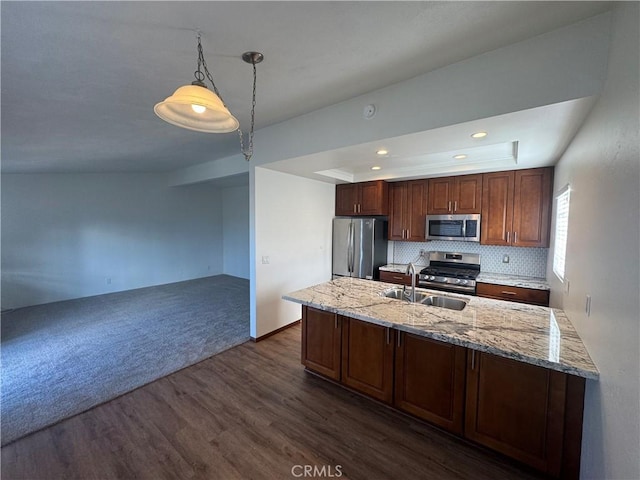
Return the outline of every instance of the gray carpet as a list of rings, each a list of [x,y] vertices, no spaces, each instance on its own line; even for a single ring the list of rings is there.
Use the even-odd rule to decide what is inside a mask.
[[[81,412],[168,374],[249,340],[249,281],[225,275],[18,309],[2,315],[1,359],[2,363],[1,419],[3,445],[34,431]]]

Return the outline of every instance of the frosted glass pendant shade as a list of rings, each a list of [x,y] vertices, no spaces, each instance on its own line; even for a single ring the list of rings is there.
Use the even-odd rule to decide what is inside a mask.
[[[196,85],[186,85],[180,87],[168,98],[154,106],[154,112],[162,119],[174,125],[195,131],[213,133],[222,133],[233,132],[239,128],[239,122],[229,111],[215,93],[204,87]]]

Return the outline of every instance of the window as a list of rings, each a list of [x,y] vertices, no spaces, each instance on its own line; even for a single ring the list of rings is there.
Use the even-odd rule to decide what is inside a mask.
[[[568,231],[568,224],[570,197],[570,189],[568,184],[560,192],[556,197],[555,241],[555,245],[553,263],[553,271],[564,283],[566,254]]]

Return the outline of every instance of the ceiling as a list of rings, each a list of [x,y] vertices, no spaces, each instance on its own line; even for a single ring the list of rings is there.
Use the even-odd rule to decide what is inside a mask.
[[[237,133],[214,135],[180,129],[162,121],[153,114],[153,105],[168,96],[179,86],[191,82],[196,65],[195,30],[201,30],[205,57],[223,98],[245,131],[249,121],[252,69],[239,58],[247,50],[261,50],[266,60],[258,66],[256,130],[592,16],[611,8],[610,2],[11,2],[1,1],[2,173],[69,172],[153,172],[170,171],[239,153]],[[467,131],[477,125],[460,125],[356,147],[350,152],[325,152],[312,162],[315,170],[297,173],[327,181],[370,179],[372,162],[378,160],[383,168],[376,178],[415,177],[426,154],[439,156],[440,171],[489,169],[488,164],[471,166],[471,157],[526,164],[536,141],[546,140],[545,157],[554,160],[582,121],[590,104],[588,99],[490,119],[496,130],[481,143],[469,141]],[[391,152],[386,158],[371,159],[371,149],[383,143]],[[455,153],[468,153],[469,160],[458,164],[447,159]],[[295,173],[296,166],[283,161],[271,167]],[[541,117],[547,126],[531,128]],[[498,135],[497,127],[512,126]]]

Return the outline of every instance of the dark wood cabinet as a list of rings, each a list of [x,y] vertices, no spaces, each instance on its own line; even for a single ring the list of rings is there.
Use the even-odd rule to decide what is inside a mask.
[[[343,317],[342,342],[342,383],[347,386],[372,397],[387,403],[391,403],[393,398],[393,368],[395,331],[390,328],[350,318]]]
[[[467,175],[429,179],[428,184],[428,196],[427,213],[433,215],[464,214],[474,214],[481,213],[482,191],[483,177],[480,173],[475,175]]]
[[[365,216],[388,215],[388,185],[386,181],[376,181],[348,184],[341,184],[336,186],[335,212],[337,216],[356,216],[360,215]]]
[[[395,394],[394,405],[398,408],[450,431],[459,434],[463,434],[464,419],[466,348],[398,331],[395,364]]]
[[[545,306],[549,306],[549,290],[545,290],[490,284],[478,282],[476,286],[476,295],[480,297],[491,298],[501,300],[505,300],[522,303]]]
[[[583,399],[579,397],[584,380],[551,370],[505,358],[470,350],[467,355],[467,378],[465,428],[465,437],[523,462],[556,477],[571,478],[578,474],[579,466],[575,464],[575,456],[580,457],[580,445],[576,443],[575,423],[564,409],[570,408],[578,410],[581,424],[582,420]]]
[[[513,458],[557,478],[578,479],[580,470],[581,442],[584,401],[585,379],[523,362],[477,351],[355,319],[304,306],[302,324],[302,362],[308,370],[320,374],[354,390],[389,404],[398,409]]]
[[[428,180],[414,180],[416,181],[396,182],[389,184],[389,240],[421,241],[425,241],[425,221],[427,202]]]
[[[484,174],[481,227],[481,244],[526,247],[548,247],[552,196],[553,167],[500,172]]]
[[[341,370],[341,319],[336,314],[304,306],[302,310],[302,363],[306,368],[335,380],[340,380]]]
[[[385,271],[381,270],[380,273],[380,281],[382,282],[393,283],[403,285],[411,285],[412,281],[410,274],[406,274],[394,272]]]

